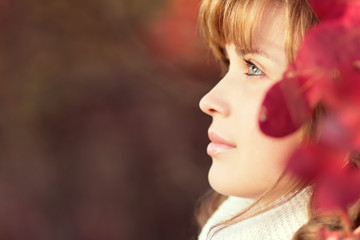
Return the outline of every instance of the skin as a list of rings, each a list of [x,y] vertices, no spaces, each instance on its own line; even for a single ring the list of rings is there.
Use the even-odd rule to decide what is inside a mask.
[[[214,133],[236,147],[221,146],[213,147],[211,152],[212,162],[208,177],[211,187],[216,191],[222,194],[250,198],[256,198],[272,187],[284,170],[284,164],[289,155],[299,143],[299,131],[285,138],[277,139],[266,136],[261,132],[258,126],[258,113],[262,102],[268,89],[280,79],[287,66],[284,44],[285,16],[282,8],[265,9],[264,15],[254,32],[253,39],[254,48],[259,50],[255,53],[247,53],[243,54],[235,48],[234,44],[230,43],[226,45],[226,50],[230,63],[227,74],[222,78],[214,88],[201,99],[200,106],[202,111],[212,117],[212,123],[209,129],[209,133]],[[289,189],[289,184],[282,183],[276,189],[277,194]],[[250,66],[245,60],[252,62]]]

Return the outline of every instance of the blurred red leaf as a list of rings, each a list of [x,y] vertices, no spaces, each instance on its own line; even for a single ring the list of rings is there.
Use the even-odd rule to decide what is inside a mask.
[[[344,129],[344,134],[348,134],[347,143],[348,141],[349,147],[347,148],[352,149],[360,149],[360,105],[358,104],[351,104],[349,103],[348,105],[337,111],[338,118],[342,125]],[[343,142],[347,141],[345,139],[344,138]]]
[[[309,2],[316,13],[319,17],[321,19],[335,19],[340,17],[345,14],[346,10],[346,5],[347,1],[341,0],[325,0],[327,1],[321,0],[309,0]]]
[[[169,0],[159,12],[158,16],[147,23],[147,37],[151,46],[164,61],[179,61],[179,59],[189,61],[193,61],[194,59],[198,59],[195,55],[199,53],[201,44],[200,38],[197,34],[196,28],[196,24],[199,7],[199,2],[190,0]],[[145,43],[149,45],[149,42]]]
[[[316,207],[321,211],[333,211],[337,209],[346,210],[349,206],[357,201],[360,196],[360,172],[358,169],[354,170],[350,170],[345,168],[340,169],[338,168],[328,168],[326,172],[318,181],[315,189],[314,202]]]
[[[347,149],[350,147],[350,138],[351,134],[348,130],[342,123],[338,115],[331,114],[333,115],[328,114],[326,118],[322,120],[319,127],[321,132],[320,139],[319,141],[330,147],[334,148]]]
[[[293,74],[293,70],[291,68],[284,74],[284,78],[273,86],[272,86],[265,97],[261,110],[260,109],[259,124],[260,128],[264,133],[273,137],[283,137],[295,131],[311,117],[312,112],[305,99],[301,88],[302,80]]]
[[[297,149],[293,152],[289,159],[287,163],[286,170],[291,173],[300,178],[309,181],[316,180],[327,174],[328,170],[331,172],[334,169],[341,169],[344,164],[343,160],[347,154],[347,150],[333,148],[329,146],[323,142],[310,142],[312,143],[303,144]]]
[[[287,163],[286,170],[291,173],[300,178],[309,181],[311,181],[315,179],[326,165],[326,161],[328,160],[324,155],[324,153],[320,152],[318,148],[313,144],[308,144],[310,145],[305,145],[294,151]]]
[[[340,20],[349,22],[354,21],[354,20],[359,18],[360,1],[358,0],[325,0],[327,1],[321,0],[309,0],[309,2],[319,18],[322,20]]]
[[[360,28],[349,27],[342,23],[333,23],[327,22],[315,27],[309,31],[305,38],[302,46],[299,51],[295,60],[295,64],[296,74],[302,76],[307,81],[306,85],[310,89],[305,96],[312,107],[323,97],[325,102],[329,106],[335,107],[341,105],[345,102],[356,101],[360,103],[360,68],[359,64],[360,58]]]

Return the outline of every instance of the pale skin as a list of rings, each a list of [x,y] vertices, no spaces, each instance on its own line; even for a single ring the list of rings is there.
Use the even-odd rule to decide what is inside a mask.
[[[261,132],[258,126],[258,113],[262,102],[268,89],[274,84],[281,79],[283,73],[287,67],[287,62],[284,45],[285,16],[282,8],[270,9],[265,10],[264,16],[254,32],[254,47],[257,51],[253,53],[245,53],[237,50],[231,42],[225,46],[230,63],[228,71],[215,87],[201,99],[200,104],[201,110],[212,117],[212,123],[209,129],[209,134],[211,142],[208,148],[208,153],[212,159],[212,164],[208,174],[210,186],[216,191],[222,194],[250,198],[256,198],[260,196],[272,186],[284,171],[284,165],[288,156],[299,143],[299,131],[284,138],[277,139],[266,136]],[[277,192],[285,192],[290,185],[284,182],[277,187]]]

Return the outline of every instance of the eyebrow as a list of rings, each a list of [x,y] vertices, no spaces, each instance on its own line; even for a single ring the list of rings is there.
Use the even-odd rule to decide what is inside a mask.
[[[272,56],[266,52],[258,49],[254,49],[250,51],[247,51],[243,49],[239,50],[236,50],[236,52],[242,56],[245,56],[247,54],[256,54],[264,57],[274,62],[279,63],[279,60],[276,58]]]

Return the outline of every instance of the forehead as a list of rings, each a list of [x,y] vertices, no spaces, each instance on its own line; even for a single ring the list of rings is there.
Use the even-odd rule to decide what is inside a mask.
[[[284,11],[281,7],[271,8],[265,8],[263,13],[261,17],[254,26],[251,33],[251,44],[243,41],[238,41],[235,39],[228,38],[226,45],[224,48],[226,54],[228,55],[229,50],[229,46],[232,45],[234,52],[236,51],[240,55],[245,55],[250,53],[255,55],[256,54],[271,60],[276,63],[281,64],[286,64],[285,41],[285,15]],[[250,37],[246,37],[244,41],[249,41]]]
[[[222,28],[219,29],[220,35],[223,35],[225,44],[233,42],[238,46],[242,45],[246,48],[251,48],[254,41],[261,35],[266,34],[270,31],[276,30],[278,28],[283,26],[285,22],[285,14],[284,5],[280,5],[278,2],[269,0],[259,1],[254,0],[250,1],[242,0],[244,1],[235,1],[227,0],[233,3],[230,7],[225,7],[219,11],[223,11]]]
[[[254,19],[255,18],[249,18],[249,20],[245,20],[243,29],[237,29],[236,25],[233,26],[232,32],[226,36],[226,42],[234,42],[237,47],[242,48],[249,49],[253,47],[257,49],[259,44],[265,44],[271,47],[278,47],[284,43],[285,33],[285,11],[283,7],[270,5],[265,5],[262,10],[257,12],[258,16]]]
[[[272,55],[275,53],[283,53],[285,56],[285,12],[283,8],[279,7],[266,8],[260,20],[257,25],[255,25],[252,33],[251,44],[254,51],[258,51],[268,53],[268,55]],[[243,48],[240,44],[237,48]]]

